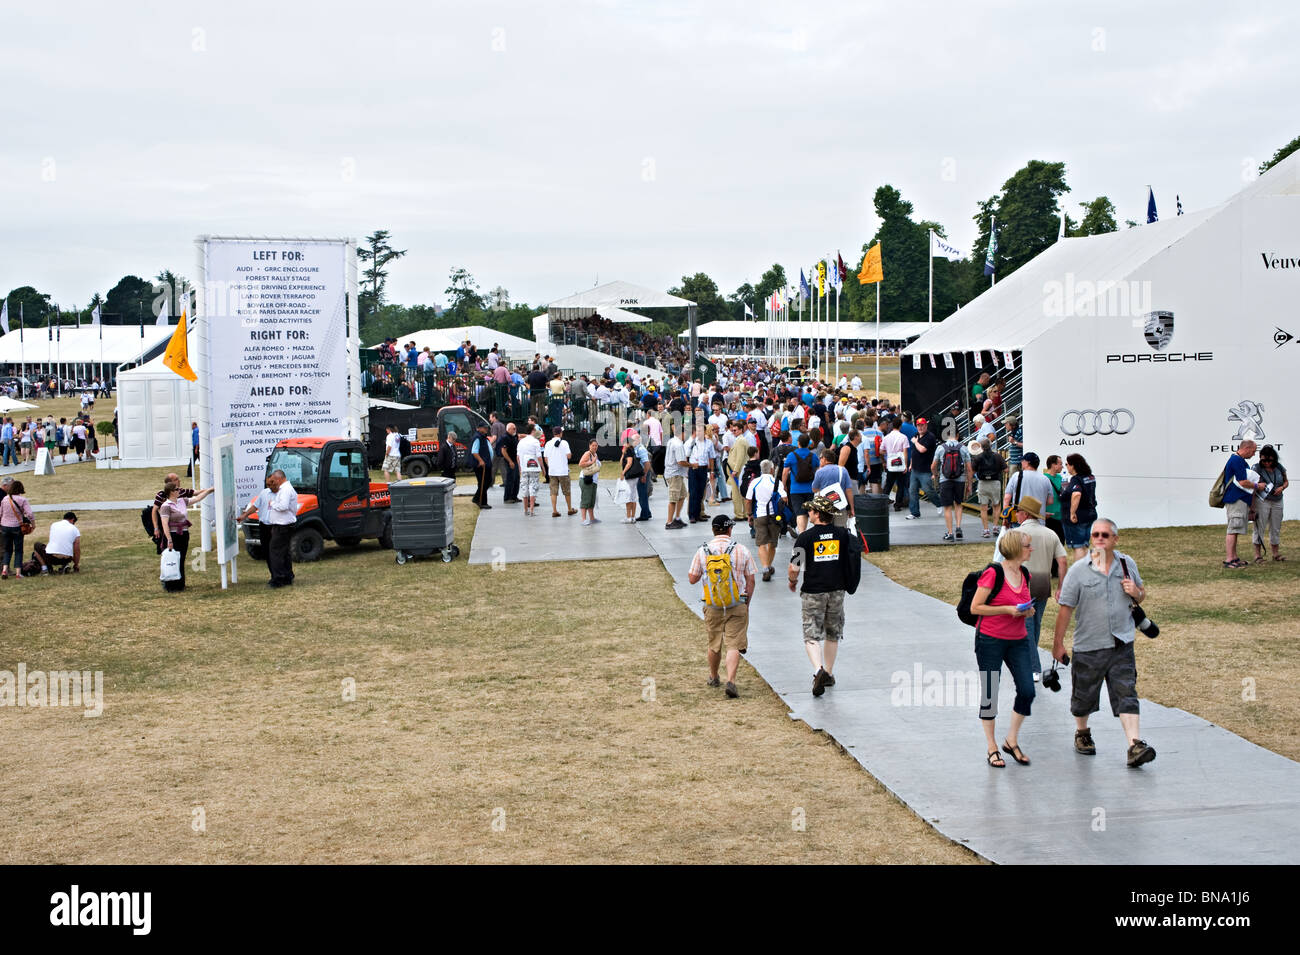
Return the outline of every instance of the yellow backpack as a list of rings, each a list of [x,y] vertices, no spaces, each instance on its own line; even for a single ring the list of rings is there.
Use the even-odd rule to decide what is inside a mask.
[[[706,545],[701,546],[704,559],[703,592],[703,600],[707,606],[719,608],[731,608],[740,602],[741,588],[735,578],[731,556],[736,546],[733,540],[722,554],[713,554]]]

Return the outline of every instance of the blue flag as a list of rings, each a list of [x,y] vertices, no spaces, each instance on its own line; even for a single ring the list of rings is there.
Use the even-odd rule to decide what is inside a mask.
[[[804,272],[801,267],[800,278],[800,295],[805,301],[811,297],[811,291],[806,279]]]
[[[1149,195],[1147,209],[1147,223],[1149,224],[1158,221],[1156,205],[1154,198],[1153,190],[1149,186]]]
[[[983,273],[986,277],[993,275],[995,270],[994,259],[997,249],[997,241],[996,218],[994,217],[992,221],[988,248]]]

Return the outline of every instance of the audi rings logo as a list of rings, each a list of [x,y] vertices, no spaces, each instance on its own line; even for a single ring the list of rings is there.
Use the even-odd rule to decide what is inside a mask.
[[[1133,429],[1135,422],[1134,414],[1129,409],[1121,409],[1080,410],[1068,410],[1061,415],[1059,423],[1060,430],[1065,436],[1127,434]]]

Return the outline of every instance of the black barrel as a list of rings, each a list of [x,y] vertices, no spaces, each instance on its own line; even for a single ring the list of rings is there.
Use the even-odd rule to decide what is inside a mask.
[[[864,535],[869,552],[881,552],[890,550],[889,517],[892,504],[889,495],[879,494],[858,494],[853,498],[858,530]]]

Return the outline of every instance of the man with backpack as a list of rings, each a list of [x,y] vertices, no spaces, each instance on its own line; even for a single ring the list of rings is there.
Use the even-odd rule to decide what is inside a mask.
[[[735,683],[740,654],[747,649],[748,608],[755,586],[755,562],[745,547],[732,539],[733,520],[729,515],[719,514],[712,519],[714,537],[696,551],[688,575],[688,580],[692,585],[703,581],[704,621],[708,643],[707,659],[709,671],[708,687],[720,686],[719,671],[724,645],[726,650],[726,674],[725,693],[728,698],[736,698],[738,694]]]
[[[940,503],[943,508],[946,532],[942,541],[949,542],[963,539],[961,527],[963,501],[969,495],[973,478],[973,471],[968,450],[954,434],[937,448],[932,468],[932,477],[938,482]]]
[[[844,628],[844,596],[855,592],[860,581],[863,544],[859,535],[831,523],[837,509],[829,499],[816,494],[807,505],[807,513],[812,517],[812,525],[798,536],[793,547],[788,574],[789,587],[793,593],[796,589],[802,568],[804,580],[801,590],[802,624],[805,649],[815,670],[812,690],[813,696],[820,697],[827,687],[835,685],[833,667]]]
[[[783,481],[789,503],[795,515],[797,533],[803,533],[808,523],[806,504],[811,500],[813,492],[812,484],[816,474],[817,460],[814,452],[809,449],[810,440],[808,433],[800,433],[797,446],[785,459],[785,470]]]
[[[991,525],[997,521],[1002,497],[1002,477],[1008,466],[1001,454],[992,448],[988,439],[978,442],[981,451],[973,457],[972,464],[977,480],[977,494],[984,539],[992,536]],[[976,447],[974,441],[970,447]]]

